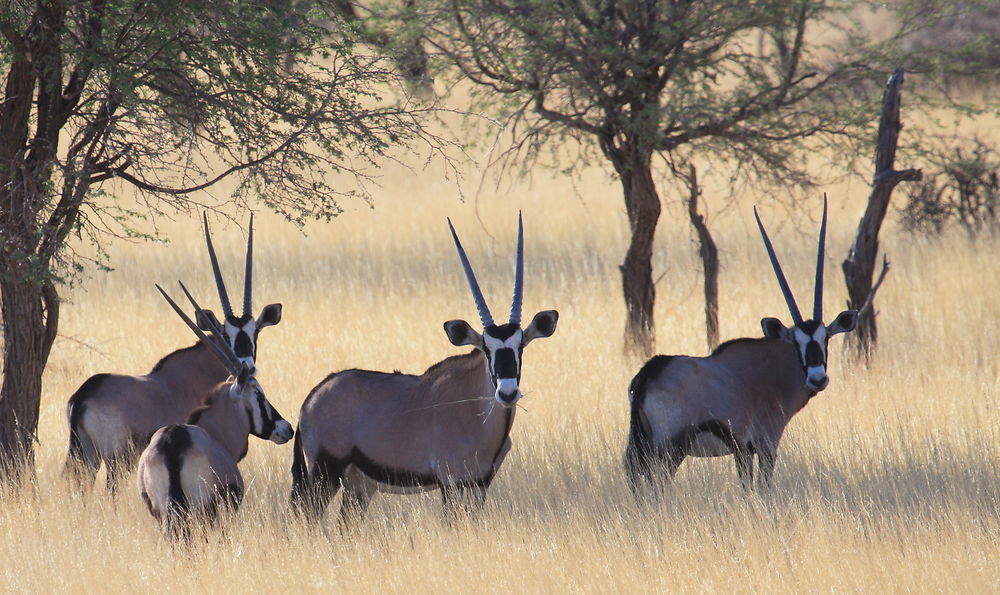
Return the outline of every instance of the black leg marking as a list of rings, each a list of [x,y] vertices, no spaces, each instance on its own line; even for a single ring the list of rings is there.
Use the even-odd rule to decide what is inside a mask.
[[[758,457],[760,472],[757,482],[757,486],[758,490],[770,490],[773,486],[773,474],[776,461],[776,449],[772,447],[758,449]]]
[[[736,463],[737,474],[744,489],[750,491],[753,486],[754,465],[753,460],[753,450],[750,444],[744,445],[737,444],[734,452]]]
[[[310,470],[307,471],[307,478],[304,484],[300,485],[297,491],[293,491],[293,505],[297,506],[309,520],[318,520],[324,513],[330,501],[336,494],[340,487],[342,478],[348,462],[334,457],[324,451],[320,450]]]

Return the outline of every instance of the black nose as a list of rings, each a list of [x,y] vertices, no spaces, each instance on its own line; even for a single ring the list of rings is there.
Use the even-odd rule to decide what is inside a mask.
[[[516,399],[517,395],[517,390],[510,392],[506,392],[500,391],[496,394],[500,400],[507,404],[513,403]]]

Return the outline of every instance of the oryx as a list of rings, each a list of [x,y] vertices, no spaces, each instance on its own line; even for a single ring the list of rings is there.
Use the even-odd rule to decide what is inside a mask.
[[[225,506],[235,509],[242,500],[244,485],[238,465],[247,452],[249,434],[283,445],[293,434],[291,425],[281,417],[267,400],[250,366],[239,359],[234,350],[222,339],[219,327],[211,328],[216,342],[204,335],[163,290],[157,286],[163,296],[233,376],[206,392],[201,407],[190,412],[185,425],[170,424],[156,431],[138,460],[137,483],[140,494],[150,513],[160,522],[165,535],[172,537],[187,535],[190,521],[214,521],[220,507]]]
[[[197,407],[208,390],[227,378],[229,373],[202,341],[192,346],[174,351],[161,359],[148,374],[141,376],[98,374],[88,379],[68,401],[69,444],[65,472],[85,486],[90,486],[102,462],[107,467],[109,488],[114,489],[120,476],[133,468],[138,451],[142,449],[156,430],[168,424],[184,422],[190,411]],[[204,221],[205,238],[224,315],[224,323],[220,324],[210,310],[196,311],[196,318],[202,329],[216,328],[220,339],[228,344],[239,360],[254,369],[258,334],[262,328],[279,323],[281,316],[281,304],[267,305],[256,319],[252,317],[252,277],[253,219],[251,215],[246,260],[243,314],[238,316],[232,311],[211,238],[206,214]]]
[[[822,322],[823,270],[827,210],[825,201],[819,237],[813,319],[803,320],[760,218],[754,213],[770,260],[791,314],[794,326],[787,328],[775,317],[760,320],[765,338],[741,338],[722,343],[709,357],[672,356],[658,355],[647,362],[629,384],[631,418],[625,465],[630,485],[635,492],[642,481],[651,480],[660,465],[671,478],[686,456],[705,457],[735,455],[737,472],[745,487],[752,487],[754,453],[761,467],[757,486],[770,484],[780,438],[792,416],[806,405],[808,400],[827,387],[829,381],[826,371],[828,341],[832,335],[853,330],[856,323],[856,311],[843,311],[828,327]]]
[[[313,518],[320,516],[337,490],[343,486],[342,517],[354,512],[362,515],[375,492],[410,493],[440,488],[444,501],[467,490],[480,503],[511,446],[510,434],[516,404],[522,395],[519,385],[523,348],[532,340],[553,335],[559,315],[555,310],[538,312],[526,328],[521,328],[523,281],[523,226],[519,217],[514,289],[509,321],[495,324],[465,252],[449,219],[449,226],[483,325],[482,335],[462,319],[444,322],[444,330],[453,346],[474,346],[472,353],[445,358],[419,375],[352,369],[331,374],[311,391],[301,409],[294,447],[291,504]]]

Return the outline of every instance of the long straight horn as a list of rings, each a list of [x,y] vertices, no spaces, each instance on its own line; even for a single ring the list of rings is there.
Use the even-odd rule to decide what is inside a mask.
[[[470,263],[449,217],[447,220],[470,287],[472,293],[476,303],[483,326],[488,327],[494,324],[493,319],[476,279]]]
[[[520,325],[523,296],[523,224],[521,214],[519,211],[518,235],[516,259],[515,280],[509,323],[513,325]]]
[[[823,319],[823,290],[824,268],[825,242],[827,219],[827,196],[824,192],[824,208],[819,236],[819,240],[817,261],[815,287],[813,319],[821,322]]]
[[[241,365],[241,361],[236,355],[227,337],[223,334],[223,330],[216,324],[210,322],[210,332],[215,339],[218,347],[224,354],[226,358],[234,369],[238,369]],[[178,280],[178,284],[196,312],[203,311],[203,310],[183,283]]]
[[[754,214],[778,282],[787,304],[794,324],[800,324],[802,319],[794,298],[780,265],[770,240],[758,214],[755,205],[754,210]]]
[[[156,286],[157,289],[174,310],[182,319],[195,333],[199,338],[221,361],[228,371],[235,374],[237,370],[225,353],[217,344],[209,339],[204,333],[183,311],[157,283]]]
[[[232,310],[213,245],[210,235],[207,217],[207,213],[204,213],[204,227],[207,246],[222,307],[224,316],[229,317],[233,316]]]
[[[246,258],[245,279],[243,312],[244,316],[252,316],[252,263],[253,241],[253,213],[250,217],[249,232]]]

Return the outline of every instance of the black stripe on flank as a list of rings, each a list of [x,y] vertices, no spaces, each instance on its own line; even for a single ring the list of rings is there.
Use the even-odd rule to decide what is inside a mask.
[[[364,475],[377,482],[397,487],[440,487],[441,483],[437,476],[420,474],[387,466],[372,460],[355,447],[349,459],[350,463],[359,469]]]
[[[193,445],[188,428],[182,425],[173,425],[167,427],[157,445],[157,452],[164,457],[168,472],[168,500],[170,508],[174,511],[186,511],[188,505],[181,481],[181,471],[185,454]]]

